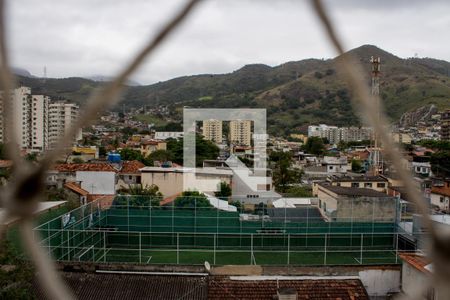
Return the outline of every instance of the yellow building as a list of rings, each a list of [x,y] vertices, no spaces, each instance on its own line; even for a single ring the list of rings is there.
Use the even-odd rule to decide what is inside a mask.
[[[80,153],[80,154],[84,155],[91,156],[95,159],[97,159],[99,155],[98,150],[99,149],[95,146],[84,146],[86,147],[79,146],[76,146],[72,147],[72,152]]]
[[[203,135],[206,140],[209,140],[214,142],[218,144],[222,144],[222,135],[223,137],[222,128],[222,122],[223,121],[210,119],[211,120],[203,120]]]
[[[392,136],[393,140],[398,143],[409,144],[411,144],[412,140],[411,136],[409,134],[403,133],[393,133]]]
[[[152,153],[153,152],[159,150],[166,150],[167,148],[167,143],[164,141],[150,140],[148,141],[143,141],[140,145],[140,150],[141,154],[145,157]]]
[[[237,145],[247,146],[251,146],[251,144],[252,130],[251,132],[252,121],[248,120],[233,120],[231,121],[230,122],[230,142]]]

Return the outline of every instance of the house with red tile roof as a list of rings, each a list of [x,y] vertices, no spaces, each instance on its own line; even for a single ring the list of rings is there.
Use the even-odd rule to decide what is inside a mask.
[[[131,161],[123,161],[122,164],[121,168],[118,174],[118,181],[116,187],[118,189],[124,188],[127,189],[130,185],[139,184],[141,183],[141,173],[140,169],[145,167],[145,166],[142,162],[135,160]]]
[[[439,210],[447,212],[450,212],[450,180],[446,180],[441,183],[435,185],[431,188],[431,192],[430,196],[431,204],[439,208]]]
[[[416,253],[402,253],[399,255],[402,260],[401,284],[402,288],[402,292],[407,296],[411,298],[416,297],[419,290],[423,291],[422,299],[428,299],[432,300],[437,299],[433,286],[427,289],[423,289],[427,283],[429,278],[433,272],[433,268],[431,262],[427,257],[422,254]]]

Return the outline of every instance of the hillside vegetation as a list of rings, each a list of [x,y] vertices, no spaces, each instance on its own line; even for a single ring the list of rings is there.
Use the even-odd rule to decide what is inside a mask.
[[[129,87],[123,95],[123,102],[129,107],[140,107],[144,105],[168,105],[173,107],[173,111],[181,118],[179,107],[187,105],[191,107],[219,107],[223,108],[260,107],[267,108],[269,127],[272,132],[287,133],[299,129],[302,125],[320,122],[337,125],[360,125],[351,104],[352,94],[336,70],[335,63],[340,57],[327,60],[309,59],[286,63],[275,67],[259,64],[247,65],[229,74],[207,74],[181,77],[150,85]],[[440,109],[450,107],[450,62],[428,58],[417,58],[403,59],[371,45],[365,45],[347,52],[343,55],[351,55],[361,62],[366,72],[366,82],[370,84],[370,65],[369,60],[371,56],[380,57],[382,64],[380,94],[386,111],[391,120],[397,120],[405,112],[429,104],[434,104]],[[103,83],[80,78],[46,79],[19,77],[21,83],[32,87],[34,93],[43,93],[54,97],[69,98],[82,104],[91,91]]]

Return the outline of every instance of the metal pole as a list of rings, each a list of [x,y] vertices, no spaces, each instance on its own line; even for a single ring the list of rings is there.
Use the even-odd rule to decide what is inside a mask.
[[[396,250],[395,254],[396,258],[395,257],[395,262],[398,263],[398,234],[399,233],[395,234],[396,238]]]
[[[179,264],[179,233],[177,233],[177,264]]]
[[[70,240],[69,231],[66,231],[67,235],[66,233],[67,239],[67,259],[69,262],[70,258]]]
[[[103,235],[103,251],[104,253],[103,257],[103,261],[106,262],[106,233],[104,230]]]
[[[47,225],[48,229],[47,227],[47,231],[48,247],[48,255],[50,255],[51,251],[50,252],[51,247],[51,243],[50,230],[50,222],[48,222]]]
[[[361,234],[361,240],[360,255],[360,264],[364,263],[363,262],[363,234]]]
[[[141,232],[139,232],[139,263],[142,263],[142,254],[141,239]]]
[[[252,266],[253,262],[252,260],[254,255],[253,252],[253,234],[251,234],[251,263],[250,263]]]
[[[287,249],[287,265],[291,264],[290,263],[290,234],[288,234]]]
[[[329,235],[325,234],[324,247],[324,265],[328,264],[327,263],[327,240],[328,236]]]

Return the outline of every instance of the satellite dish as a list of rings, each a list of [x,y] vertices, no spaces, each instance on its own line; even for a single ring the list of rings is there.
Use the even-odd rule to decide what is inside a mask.
[[[210,271],[211,269],[210,263],[207,261],[206,262],[205,260],[204,265],[207,271]]]

